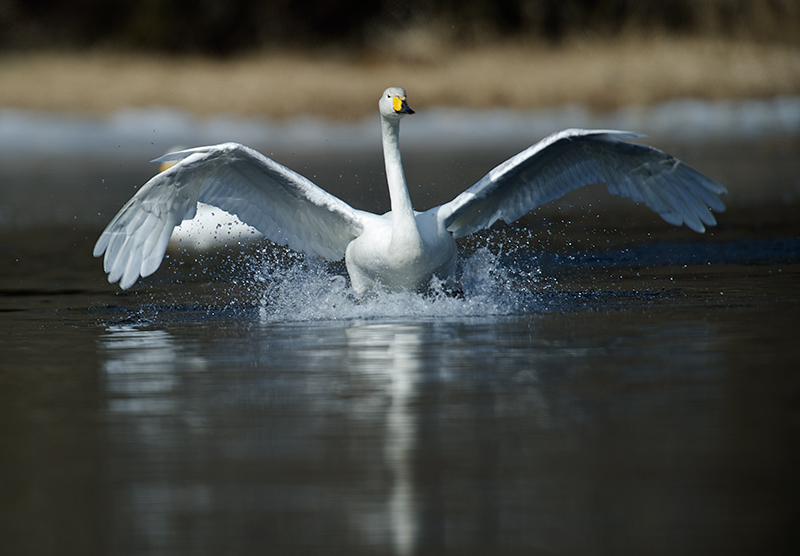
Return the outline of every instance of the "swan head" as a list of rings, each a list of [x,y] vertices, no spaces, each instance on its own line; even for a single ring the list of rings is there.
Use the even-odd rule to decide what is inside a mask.
[[[384,91],[379,101],[379,109],[382,117],[392,120],[398,120],[407,114],[412,114],[415,112],[408,105],[406,98],[406,92],[403,88],[397,87],[390,87]]]

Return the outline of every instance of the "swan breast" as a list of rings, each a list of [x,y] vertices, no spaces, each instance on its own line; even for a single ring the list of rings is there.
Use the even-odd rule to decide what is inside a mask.
[[[401,241],[393,241],[392,217],[389,213],[365,226],[364,232],[349,244],[346,251],[345,260],[352,285],[356,292],[361,294],[378,285],[397,291],[407,289],[415,290],[425,288],[433,276],[443,279],[452,279],[455,272],[457,250],[454,238],[438,220],[434,210],[423,213],[416,213],[415,218],[419,234],[415,242],[403,237]]]

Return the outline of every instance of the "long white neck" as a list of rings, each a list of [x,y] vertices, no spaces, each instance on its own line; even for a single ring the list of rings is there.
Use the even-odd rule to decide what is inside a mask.
[[[414,214],[403,169],[399,145],[399,120],[391,120],[381,117],[382,129],[382,141],[384,154],[386,173],[390,197],[393,222],[392,242],[399,241],[408,242],[412,240],[421,241]]]

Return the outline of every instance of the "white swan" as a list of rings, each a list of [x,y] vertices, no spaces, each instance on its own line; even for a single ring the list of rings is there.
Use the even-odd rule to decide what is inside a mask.
[[[723,186],[658,149],[621,140],[641,135],[623,131],[570,129],[551,135],[494,168],[478,182],[451,201],[423,212],[413,211],[399,151],[399,122],[407,114],[411,114],[403,88],[387,88],[379,102],[386,173],[392,210],[382,216],[355,209],[298,174],[242,144],[231,143],[187,149],[161,157],[156,162],[179,160],[174,166],[150,179],[109,223],[94,247],[95,258],[105,254],[104,268],[111,283],[118,282],[124,290],[159,268],[174,227],[196,215],[198,202],[209,203],[235,215],[274,242],[333,261],[344,257],[353,289],[360,295],[378,285],[394,290],[426,288],[433,276],[443,279],[453,278],[457,256],[456,239],[491,226],[498,218],[511,223],[534,208],[586,184],[605,182],[609,191],[646,204],[668,222],[677,225],[685,224],[699,233],[717,222],[710,210],[723,211],[725,206],[718,196],[727,192]]]

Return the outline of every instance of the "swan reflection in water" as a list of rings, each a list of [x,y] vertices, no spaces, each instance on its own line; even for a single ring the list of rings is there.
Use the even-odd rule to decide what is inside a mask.
[[[174,337],[168,331],[136,326],[110,326],[100,344],[107,357],[102,367],[112,425],[110,433],[123,437],[126,444],[132,446],[137,458],[175,458],[178,465],[188,457],[206,458],[226,445],[224,417],[218,413],[222,397],[227,405],[251,406],[260,394],[267,399],[275,388],[280,389],[280,377],[263,376],[259,384],[260,393],[254,391],[241,398],[203,390],[210,385],[202,377],[221,371],[219,364],[199,354],[198,346]],[[389,538],[396,554],[404,555],[413,553],[418,534],[419,513],[414,483],[413,462],[418,424],[413,404],[422,371],[421,352],[423,329],[417,325],[355,325],[346,329],[341,354],[348,368],[309,377],[324,384],[305,384],[302,367],[292,370],[297,374],[290,387],[318,392],[338,392],[342,387],[334,383],[355,372],[357,383],[367,384],[372,403],[359,403],[349,409],[354,419],[367,430],[373,430],[375,419],[382,423],[383,449],[377,453],[380,461],[361,461],[360,466],[388,468],[390,480],[381,484],[382,496],[353,504],[353,496],[346,500],[351,515],[346,516],[350,526],[364,536],[368,544],[384,545]],[[124,525],[157,545],[168,542],[170,524],[189,513],[211,512],[222,493],[215,477],[205,477],[205,483],[189,485],[178,476],[164,476],[162,471],[128,486],[117,502],[128,508],[129,521]],[[279,395],[292,399],[293,411],[324,414],[332,411],[328,400],[318,400],[318,407],[296,408],[297,398],[284,389]],[[279,447],[274,455],[265,454],[269,460],[298,456],[284,453]],[[259,453],[270,450],[269,444],[253,448],[250,457],[259,458]],[[303,419],[299,417],[298,424],[285,431],[290,435],[297,433],[296,427],[302,427]],[[199,441],[202,449],[199,454],[180,454],[179,450],[197,451]],[[268,472],[259,479],[265,484],[273,481]],[[380,409],[379,413],[364,412],[365,405]],[[241,392],[240,387],[223,380],[232,391]],[[270,504],[280,511],[281,500],[273,500]]]
[[[471,321],[353,320],[343,323],[276,323],[243,325],[218,323],[201,334],[202,321],[158,330],[151,325],[111,327],[101,341],[104,383],[107,392],[108,470],[118,539],[134,535],[167,552],[179,543],[234,537],[254,547],[279,542],[299,546],[366,546],[403,555],[422,549],[483,553],[493,548],[550,546],[590,554],[606,515],[626,516],[626,525],[616,536],[653,525],[634,508],[659,507],[658,519],[665,532],[693,502],[702,516],[720,515],[726,499],[686,490],[663,490],[658,478],[666,471],[693,485],[706,469],[689,463],[718,452],[723,402],[719,338],[708,322],[658,321],[632,319],[615,336],[604,332],[610,315],[584,312]],[[677,468],[653,455],[674,449],[685,456]],[[633,460],[649,477],[643,484],[625,474]],[[565,328],[577,336],[564,341]]]
[[[386,390],[390,400],[387,408],[384,452],[392,477],[391,493],[385,511],[388,524],[396,553],[402,555],[412,554],[416,544],[418,530],[417,495],[414,488],[413,455],[416,449],[417,416],[412,404],[418,388],[422,372],[421,352],[422,332],[420,326],[410,325],[377,324],[351,327],[346,330],[348,345],[352,353],[351,362],[354,370],[388,383]]]

